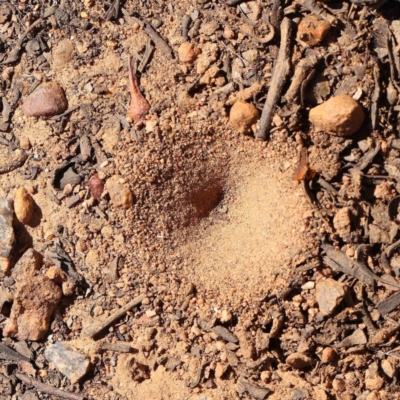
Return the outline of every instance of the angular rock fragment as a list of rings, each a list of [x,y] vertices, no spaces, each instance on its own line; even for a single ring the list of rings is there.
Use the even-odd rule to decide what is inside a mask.
[[[28,96],[22,106],[22,110],[26,116],[35,117],[49,117],[63,113],[67,109],[68,105],[63,89],[55,82],[47,82],[42,84]]]
[[[347,95],[339,95],[332,98],[310,110],[309,117],[310,122],[318,129],[339,136],[349,136],[356,132],[361,126],[365,118],[364,111],[357,101]]]
[[[110,195],[111,200],[114,206],[120,208],[126,209],[133,205],[133,195],[129,188],[125,187],[121,181],[123,176],[118,175],[114,175],[108,179],[106,183],[106,187]]]
[[[363,330],[361,329],[356,329],[353,333],[342,340],[336,347],[340,348],[343,347],[348,347],[362,345],[367,343],[367,338]]]
[[[56,342],[56,343],[47,347],[44,353],[46,359],[50,362],[64,375],[69,379],[70,379],[72,384],[77,383],[89,370],[90,365],[90,361],[83,355],[73,350],[69,347],[60,342]]]
[[[343,284],[334,280],[334,279],[329,278],[325,280],[318,282],[316,289],[316,299],[318,303],[319,307],[321,313],[325,315],[329,315],[333,313],[333,312],[343,299],[347,291],[347,287]]]
[[[0,198],[0,268],[3,272],[7,272],[10,267],[10,258],[13,247],[15,241],[15,237],[12,225],[13,219],[13,210],[12,201],[8,199],[4,198]]]
[[[42,259],[41,255],[36,251],[31,248],[27,250],[12,269],[12,278],[17,282],[23,282],[28,280],[34,276],[36,271],[40,268],[41,263]]]
[[[6,173],[11,171],[23,165],[27,158],[27,154],[21,149],[17,149],[12,152],[8,148],[4,146],[0,146],[0,173]]]
[[[73,169],[74,168],[70,167],[64,173],[60,181],[60,189],[63,190],[67,185],[68,184],[72,184],[70,185],[74,186],[78,184],[81,183],[82,179]]]
[[[338,234],[342,237],[350,233],[351,229],[351,221],[350,216],[351,216],[349,207],[342,207],[335,215],[333,221],[334,226]]]
[[[46,276],[39,275],[19,284],[14,295],[14,301],[10,316],[3,331],[3,335],[16,337],[21,340],[39,340],[46,334],[50,326],[50,319],[62,296],[61,288],[54,283]]]
[[[384,382],[383,378],[379,375],[378,368],[378,364],[376,363],[372,363],[369,367],[367,371],[365,373],[365,385],[367,389],[372,390],[379,390],[383,387]]]
[[[382,360],[381,365],[381,367],[383,371],[389,378],[393,378],[394,374],[395,374],[395,370],[393,366],[389,361],[385,359],[386,360]]]

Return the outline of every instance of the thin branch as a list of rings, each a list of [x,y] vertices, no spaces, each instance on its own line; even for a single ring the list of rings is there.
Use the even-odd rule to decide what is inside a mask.
[[[17,372],[15,375],[21,381],[28,385],[36,387],[38,391],[45,393],[65,399],[70,400],[83,400],[82,396],[67,392],[54,387],[50,386],[32,378],[28,377],[28,376]]]
[[[281,42],[278,57],[270,84],[270,89],[268,92],[267,98],[263,109],[260,121],[260,128],[256,133],[256,137],[260,139],[265,140],[267,136],[267,132],[270,126],[275,108],[280,98],[283,87],[290,70],[290,48],[292,29],[292,22],[289,18],[285,17],[282,22],[281,27]]]

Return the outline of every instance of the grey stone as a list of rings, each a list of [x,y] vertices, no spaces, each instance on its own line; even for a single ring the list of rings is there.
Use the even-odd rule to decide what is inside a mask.
[[[2,272],[7,272],[9,268],[9,261],[15,240],[15,237],[12,225],[13,219],[13,205],[12,201],[6,198],[0,198],[0,264]]]
[[[47,347],[44,354],[47,360],[53,364],[59,371],[69,379],[70,379],[72,384],[74,384],[80,380],[88,371],[90,366],[90,361],[83,355],[73,350],[67,346],[60,342],[56,342],[56,343]]]

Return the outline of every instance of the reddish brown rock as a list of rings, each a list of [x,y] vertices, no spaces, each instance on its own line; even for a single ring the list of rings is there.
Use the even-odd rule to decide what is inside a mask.
[[[17,287],[14,296],[14,301],[10,316],[3,331],[4,336],[9,336],[16,337],[20,340],[40,340],[47,332],[50,326],[50,322],[51,316],[61,299],[62,295],[61,288],[54,283],[46,276],[41,275],[32,278],[21,284]]]
[[[185,43],[182,43],[178,50],[178,56],[180,61],[184,63],[191,64],[193,64],[197,58],[200,53],[200,50],[193,45],[194,44],[187,42],[183,42]]]
[[[363,109],[353,98],[347,95],[339,95],[330,99],[310,110],[309,117],[310,122],[319,130],[324,131],[339,136],[349,136],[356,132],[361,126],[364,120],[365,116]]]
[[[231,109],[229,119],[234,129],[242,133],[246,133],[250,131],[251,126],[256,123],[259,117],[259,112],[255,106],[242,100],[237,100],[234,104]]]
[[[27,191],[24,187],[20,187],[16,192],[14,198],[14,210],[17,217],[20,222],[24,224],[28,224],[33,216],[34,208],[35,203],[31,195]]]
[[[320,19],[314,15],[310,14],[303,18],[300,23],[298,27],[297,36],[297,41],[303,45],[308,46],[314,46],[320,43],[324,38],[330,29],[331,27],[330,22]]]
[[[37,117],[49,117],[60,114],[67,110],[68,106],[68,103],[63,90],[56,82],[47,82],[42,84],[27,97],[22,106],[22,110],[26,116]]]
[[[336,352],[333,348],[329,347],[327,347],[323,349],[321,357],[321,361],[324,363],[328,363],[332,362],[335,358],[336,356]]]
[[[12,278],[17,282],[23,282],[28,280],[34,276],[36,271],[39,270],[41,263],[42,259],[41,254],[31,248],[29,248],[18,261],[12,270]]]

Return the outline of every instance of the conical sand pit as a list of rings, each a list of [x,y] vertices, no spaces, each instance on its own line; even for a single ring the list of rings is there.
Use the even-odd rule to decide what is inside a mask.
[[[285,172],[280,171],[281,163],[271,163],[264,159],[252,161],[250,156],[240,160],[232,167],[224,188],[225,196],[207,221],[203,221],[199,228],[194,228],[193,235],[181,251],[190,257],[193,280],[210,289],[219,291],[221,295],[238,292],[245,297],[252,293],[265,294],[269,283],[278,276],[288,276],[292,263],[307,246],[306,242],[310,244],[310,240],[305,238],[305,217],[310,214],[310,207],[304,196],[300,185],[291,179],[292,169],[288,167]]]

